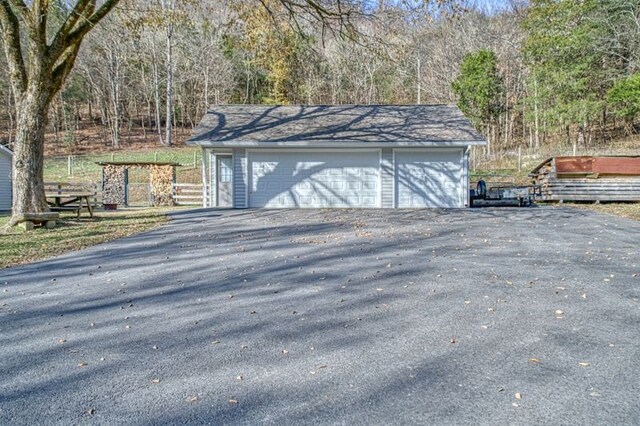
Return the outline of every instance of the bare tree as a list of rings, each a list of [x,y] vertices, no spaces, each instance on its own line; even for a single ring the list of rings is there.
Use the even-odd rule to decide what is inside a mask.
[[[119,0],[107,0],[98,8],[95,0],[77,0],[75,6],[59,11],[53,10],[66,3],[41,0],[33,0],[29,6],[23,0],[0,0],[0,28],[3,34],[3,42],[15,104],[17,119],[13,163],[13,214],[10,225],[18,223],[22,215],[44,213],[49,211],[44,192],[43,171],[45,129],[50,106],[72,69],[83,39],[89,31],[113,9]],[[65,17],[60,25],[49,33],[50,21],[54,14],[62,13]]]

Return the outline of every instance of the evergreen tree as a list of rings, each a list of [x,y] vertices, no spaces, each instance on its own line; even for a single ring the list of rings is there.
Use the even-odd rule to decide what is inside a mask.
[[[640,74],[635,74],[620,80],[611,88],[608,94],[608,100],[617,116],[626,120],[628,124],[632,124],[634,119],[640,112]]]
[[[495,53],[488,50],[480,50],[465,56],[462,62],[459,76],[452,82],[452,88],[458,99],[458,106],[470,119],[476,127],[486,132],[498,117],[501,111],[501,99],[503,90],[502,79],[498,70],[498,61]]]

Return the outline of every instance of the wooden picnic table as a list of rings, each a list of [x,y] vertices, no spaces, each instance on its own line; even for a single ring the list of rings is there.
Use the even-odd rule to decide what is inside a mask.
[[[46,191],[45,195],[52,211],[76,211],[79,218],[80,216],[83,202],[85,201],[90,217],[93,217],[93,212],[91,200],[95,195],[93,192],[78,192],[56,191]]]

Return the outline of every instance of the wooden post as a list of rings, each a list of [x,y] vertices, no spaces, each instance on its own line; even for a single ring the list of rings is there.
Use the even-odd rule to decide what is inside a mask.
[[[518,171],[521,172],[522,168],[522,148],[520,147],[518,147]]]
[[[68,177],[71,177],[73,174],[73,160],[72,155],[68,155]]]
[[[124,170],[124,204],[127,208],[128,206],[128,191],[129,189],[128,184],[129,186],[128,168],[125,167]]]

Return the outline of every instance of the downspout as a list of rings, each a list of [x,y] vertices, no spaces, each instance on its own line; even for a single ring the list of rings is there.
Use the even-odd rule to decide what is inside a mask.
[[[208,190],[207,192],[206,165],[205,149],[206,148],[202,147],[201,163],[202,181],[203,186],[202,187],[202,199],[203,207],[207,208],[207,196]]]
[[[470,170],[469,159],[472,146],[468,144],[464,152],[465,170],[465,178],[464,187],[465,195],[464,193],[465,206],[468,208],[470,205]]]

